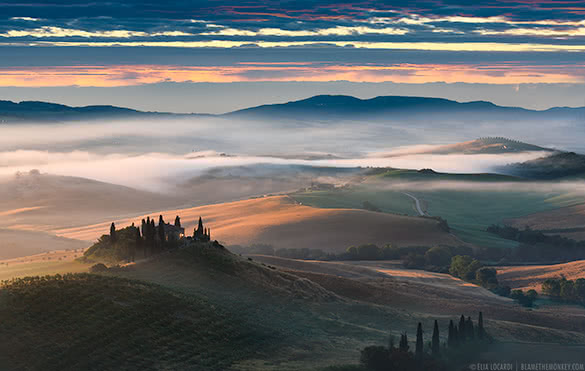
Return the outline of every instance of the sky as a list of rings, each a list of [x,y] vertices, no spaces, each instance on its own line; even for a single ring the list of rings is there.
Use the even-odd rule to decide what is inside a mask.
[[[43,100],[75,105],[113,104],[148,110],[218,113],[257,104],[296,99],[322,93],[350,94],[362,97],[381,95],[421,95],[443,97],[459,100],[489,100],[499,104],[541,109],[557,106],[585,106],[583,95],[585,83],[585,2],[573,0],[502,0],[324,1],[138,1],[132,0],[31,2],[3,0],[0,7],[0,100]]]

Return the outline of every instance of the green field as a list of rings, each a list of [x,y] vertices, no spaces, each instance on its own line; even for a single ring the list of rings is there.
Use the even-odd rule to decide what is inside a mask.
[[[514,182],[515,186],[510,188],[504,188],[505,183],[494,181],[498,176],[480,174],[476,176],[435,174],[426,175],[411,171],[398,170],[372,176],[368,182],[339,189],[324,191],[308,191],[296,193],[291,195],[296,201],[309,206],[328,208],[363,208],[364,201],[368,201],[384,212],[417,216],[414,201],[402,192],[408,192],[420,200],[422,208],[431,216],[439,216],[447,220],[454,234],[466,242],[483,247],[502,247],[507,248],[516,246],[517,242],[506,240],[485,232],[486,228],[492,224],[502,223],[504,219],[521,217],[529,214],[582,203],[583,199],[582,195],[558,191],[537,191],[530,188],[530,182]],[[403,177],[420,179],[410,187],[406,186],[398,181],[407,180]],[[482,181],[482,189],[474,190],[472,184],[480,184],[474,181]],[[441,181],[451,181],[451,187],[441,187]],[[462,185],[461,189],[455,189],[457,182]],[[476,180],[462,182],[461,179],[472,179]],[[428,182],[420,181],[428,178]]]

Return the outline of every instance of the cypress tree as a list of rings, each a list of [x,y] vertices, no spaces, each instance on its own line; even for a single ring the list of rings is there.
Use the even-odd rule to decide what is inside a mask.
[[[465,327],[466,329],[466,339],[470,341],[473,341],[475,336],[474,331],[474,326],[471,317],[468,317]]]
[[[389,347],[388,347],[390,351],[394,350],[395,348],[394,337],[391,333],[389,336]]]
[[[202,219],[200,216],[198,223],[198,226],[196,234],[199,237],[203,235],[204,229]]]
[[[408,352],[409,347],[408,342],[407,336],[406,332],[402,334],[401,335],[401,340],[400,338],[399,348],[401,351]]]
[[[482,340],[484,339],[484,331],[483,318],[483,314],[480,310],[478,320],[478,331],[477,329],[479,339]]]
[[[110,228],[110,239],[112,243],[116,243],[117,238],[116,233],[116,228],[114,222],[112,222]]]
[[[154,219],[151,219],[150,222],[149,232],[152,248],[154,248],[155,242],[156,229]]]
[[[175,219],[174,225],[179,228],[181,227],[180,217],[177,215]]]
[[[465,343],[466,339],[466,332],[467,334],[466,328],[466,324],[465,317],[462,315],[461,315],[458,328],[458,336],[459,342],[460,344]]]
[[[416,340],[415,357],[418,359],[422,359],[423,355],[423,346],[424,344],[423,339],[423,335],[422,324],[423,323],[419,322],[417,327]]]
[[[453,343],[455,347],[459,345],[460,344],[459,333],[457,326],[454,326],[453,329]]]
[[[438,357],[440,354],[440,337],[438,323],[435,319],[433,331],[431,348],[433,357]]]
[[[132,261],[135,261],[136,253],[136,251],[142,249],[142,238],[140,233],[140,229],[136,227],[136,231],[135,242],[134,248],[132,254]]]
[[[145,236],[146,223],[145,219],[142,219],[141,222],[141,228],[142,236]]]
[[[158,237],[160,241],[161,245],[161,249],[165,247],[166,240],[166,236],[164,228],[164,221],[163,223],[159,223],[158,228]]]
[[[450,320],[448,330],[448,338],[447,343],[448,347],[453,347],[455,346],[454,329],[454,325],[452,320]]]

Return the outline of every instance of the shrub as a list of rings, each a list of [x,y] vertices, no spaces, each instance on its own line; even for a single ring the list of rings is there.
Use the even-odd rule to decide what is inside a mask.
[[[494,289],[498,287],[497,272],[494,268],[482,267],[476,271],[476,279],[480,286],[490,289]]]
[[[464,256],[459,255],[455,256],[451,259],[451,264],[449,269],[449,273],[454,276],[462,279],[467,281],[471,281],[475,279],[477,270],[481,267],[481,263],[471,257],[466,255]]]
[[[449,265],[451,261],[452,255],[450,250],[448,247],[440,246],[430,248],[424,255],[426,264],[433,266],[441,267]]]
[[[99,273],[108,271],[108,267],[104,264],[102,263],[98,263],[90,267],[89,272],[92,273]]]

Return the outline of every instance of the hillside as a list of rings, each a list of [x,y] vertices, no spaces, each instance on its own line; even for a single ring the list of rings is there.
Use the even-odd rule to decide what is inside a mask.
[[[551,210],[533,213],[516,218],[509,218],[504,220],[504,224],[521,229],[528,227],[534,230],[539,230],[546,234],[559,235],[577,240],[585,240],[585,204],[581,203],[576,205],[556,208]]]
[[[19,173],[4,181],[0,181],[0,186],[3,190],[0,194],[0,221],[5,228],[10,229],[51,232],[56,229],[70,226],[87,224],[110,218],[116,215],[128,215],[182,204],[184,201],[174,197],[170,197],[113,184],[96,181],[84,178],[43,174],[33,170],[27,173]]]
[[[585,261],[575,261],[568,263],[549,265],[514,266],[497,268],[498,274],[498,280],[515,289],[519,288],[524,289],[534,289],[540,292],[542,283],[547,279],[552,278],[559,278],[564,277],[568,280],[575,280],[581,278],[585,278]]]
[[[585,173],[585,156],[572,152],[555,152],[555,153],[532,160],[521,163],[512,164],[498,168],[498,172],[532,179],[538,179],[545,180],[572,177],[582,177]]]
[[[249,245],[255,243],[271,244],[276,248],[310,247],[335,252],[343,251],[349,246],[367,243],[375,243],[381,245],[392,243],[402,246],[443,244],[450,245],[460,245],[460,241],[440,228],[439,223],[435,220],[353,209],[325,209],[305,206],[297,203],[288,196],[274,196],[227,203],[153,213],[154,217],[160,213],[167,220],[173,220],[176,215],[180,215],[182,223],[190,235],[200,215],[211,229],[212,237],[227,245]],[[84,240],[94,240],[108,230],[109,222],[82,227],[57,230],[59,236]],[[117,220],[116,225],[121,227],[140,222],[146,216]]]
[[[502,137],[487,137],[474,140],[452,144],[433,146],[416,150],[409,151],[409,154],[500,154],[524,152],[534,151],[553,152],[554,150]],[[394,156],[402,155],[401,153]]]
[[[28,369],[91,370],[196,369],[223,370],[235,361],[248,356],[265,343],[267,337],[258,326],[253,328],[229,319],[219,310],[196,296],[186,296],[155,285],[126,279],[85,274],[20,279],[9,282],[0,288],[0,368],[7,370]]]
[[[139,117],[148,114],[146,113],[126,108],[111,106],[97,105],[93,106],[75,107],[47,102],[29,101],[16,102],[8,101],[0,101],[0,121],[5,122],[18,122],[25,121],[45,122],[69,120],[109,118]]]

